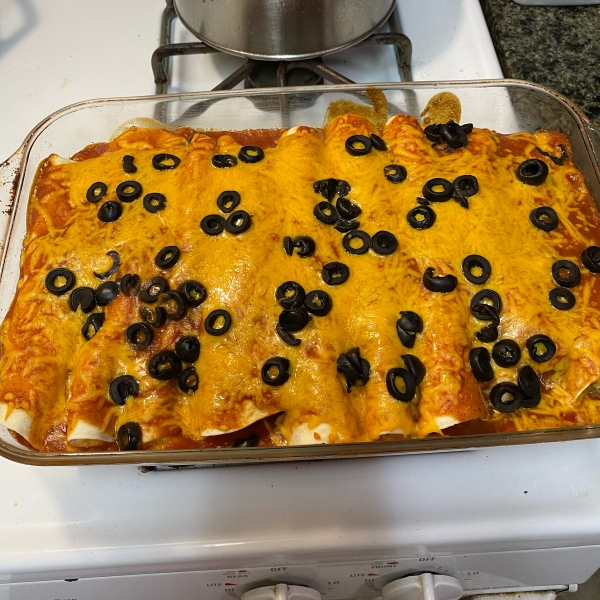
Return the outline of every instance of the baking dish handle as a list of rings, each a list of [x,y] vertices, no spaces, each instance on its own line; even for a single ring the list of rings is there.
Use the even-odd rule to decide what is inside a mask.
[[[0,165],[0,258],[7,244],[7,238],[10,220],[20,177],[20,170],[25,149],[22,145],[16,152]]]
[[[600,128],[599,128],[589,120],[586,120],[586,128],[592,142],[594,152],[596,156],[598,163],[600,163]]]

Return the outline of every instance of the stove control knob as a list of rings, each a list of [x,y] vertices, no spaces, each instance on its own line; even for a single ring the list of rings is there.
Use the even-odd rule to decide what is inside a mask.
[[[301,586],[282,584],[258,588],[247,592],[242,595],[241,600],[321,600],[321,594],[317,591],[311,588]]]
[[[396,580],[384,586],[382,590],[382,600],[458,600],[463,594],[463,588],[461,582],[457,579],[453,577],[428,573],[422,573],[421,575],[411,576]]]

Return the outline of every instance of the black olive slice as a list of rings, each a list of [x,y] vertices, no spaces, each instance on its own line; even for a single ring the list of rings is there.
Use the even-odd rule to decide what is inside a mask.
[[[111,302],[118,296],[119,292],[119,287],[115,282],[111,281],[107,281],[99,285],[95,292],[96,301],[99,306],[106,306]]]
[[[227,231],[235,235],[241,234],[249,229],[252,223],[251,217],[245,210],[239,210],[230,214],[226,221],[225,226]]]
[[[183,295],[176,291],[167,291],[160,294],[159,299],[159,306],[163,308],[166,312],[167,319],[172,320],[180,320],[185,314],[187,306]]]
[[[600,273],[600,247],[596,246],[590,246],[583,251],[581,255],[581,262],[590,272],[595,273]]]
[[[204,233],[208,235],[214,236],[218,235],[223,232],[225,228],[226,222],[224,218],[220,215],[215,214],[211,214],[204,217],[201,221],[200,226]]]
[[[169,283],[164,277],[156,276],[143,283],[140,292],[140,299],[145,302],[151,303],[156,302],[160,295],[161,294],[169,290]]]
[[[365,385],[368,381],[370,377],[370,364],[360,356],[360,349],[354,348],[349,351],[339,356],[336,364],[337,370],[345,376],[346,380],[346,389],[349,394],[352,387],[358,383]]]
[[[545,162],[538,159],[528,159],[520,164],[516,171],[516,175],[520,181],[526,184],[536,186],[542,184],[546,179],[549,173],[549,169]]]
[[[292,256],[293,254],[294,248],[294,244],[292,238],[289,236],[284,236],[283,240],[283,244],[284,250],[288,256]]]
[[[423,323],[421,317],[416,313],[412,311],[401,311],[400,314],[397,325],[406,331],[411,332],[418,333],[422,332],[423,328]]]
[[[201,349],[201,344],[197,337],[193,336],[183,336],[176,342],[175,351],[182,361],[188,363],[193,363],[197,361],[199,357]]]
[[[371,134],[370,139],[372,143],[372,147],[377,150],[380,151],[386,151],[387,149],[387,145],[386,145],[384,140],[379,136],[375,134]]]
[[[247,438],[240,438],[236,439],[232,446],[234,448],[238,448],[255,447],[259,445],[259,439],[258,435],[254,434]]]
[[[305,301],[305,305],[308,312],[316,316],[322,317],[327,315],[332,310],[332,302],[331,298],[327,292],[320,290],[312,290],[306,296]]]
[[[467,145],[468,141],[467,135],[461,126],[453,121],[449,121],[448,123],[441,125],[440,130],[442,137],[451,148],[457,149]]]
[[[166,198],[163,194],[154,192],[148,194],[144,196],[143,205],[146,210],[151,213],[156,213],[162,211],[166,206]]]
[[[155,155],[152,159],[152,164],[155,169],[161,171],[167,170],[174,169],[179,166],[181,161],[178,157],[171,154],[163,153]]]
[[[101,273],[93,272],[94,276],[101,280],[107,279],[113,275],[117,270],[121,264],[120,257],[119,253],[115,251],[110,251],[106,254],[112,259],[112,264],[110,268],[106,271]]]
[[[296,346],[301,344],[301,340],[297,338],[291,333],[283,329],[279,323],[278,323],[276,327],[276,331],[280,338],[287,344],[291,346]]]
[[[434,144],[441,143],[443,139],[441,131],[441,124],[433,124],[426,127],[423,132],[427,139]]]
[[[462,264],[462,270],[465,277],[470,283],[480,285],[486,283],[491,275],[491,266],[488,260],[479,255],[469,255],[464,260]]]
[[[346,233],[358,229],[360,226],[360,222],[356,220],[357,221],[350,221],[343,219],[339,219],[333,228],[340,233]]]
[[[524,408],[532,408],[538,405],[541,399],[541,388],[539,378],[533,369],[529,366],[524,366],[519,371],[517,384],[523,395],[523,399],[521,405]]]
[[[167,318],[167,314],[164,308],[159,306],[154,308],[143,306],[145,307],[140,308],[140,314],[144,322],[150,325],[155,328],[159,328],[163,326],[166,322]]]
[[[475,347],[470,350],[469,355],[469,361],[473,374],[477,381],[484,382],[490,381],[494,378],[494,374],[489,351],[484,347]]]
[[[476,177],[472,175],[462,175],[455,179],[452,184],[454,191],[454,196],[458,198],[466,198],[474,195],[479,191],[478,181]]]
[[[109,395],[114,402],[119,405],[124,405],[128,397],[137,397],[139,393],[139,383],[132,375],[121,375],[112,381],[109,387]]]
[[[75,284],[76,280],[75,275],[70,271],[64,268],[55,268],[48,273],[45,279],[45,285],[49,292],[56,296],[60,296],[71,290]]]
[[[263,150],[261,148],[254,146],[243,146],[238,153],[238,157],[242,162],[247,163],[256,163],[264,159],[265,155]]]
[[[314,208],[313,213],[317,219],[321,222],[325,224],[332,225],[336,223],[339,217],[336,209],[333,205],[326,201],[322,201],[317,204]]]
[[[490,324],[485,326],[479,331],[475,333],[475,337],[482,343],[490,343],[495,341],[499,338],[499,333],[496,324]],[[490,309],[493,307],[489,307]]]
[[[148,362],[147,369],[150,376],[158,380],[169,380],[177,377],[182,370],[182,364],[180,358],[172,350],[163,350],[152,357]]]
[[[362,209],[356,204],[346,198],[341,197],[336,200],[336,208],[338,213],[340,217],[349,221],[357,218],[362,213]]]
[[[98,211],[97,215],[100,220],[107,223],[113,222],[117,220],[121,217],[123,209],[119,203],[115,201],[108,201],[103,203]]]
[[[555,164],[559,166],[562,166],[569,156],[566,148],[560,143],[559,147],[561,151],[561,156],[559,157],[554,156],[549,153],[542,150],[536,146],[534,149],[542,155],[548,158]]]
[[[88,189],[86,193],[86,198],[89,202],[94,203],[99,201],[107,194],[108,188],[106,184],[102,182],[94,182]]]
[[[213,311],[206,317],[205,324],[205,329],[208,334],[215,336],[219,336],[225,334],[229,329],[232,322],[231,315],[226,310],[218,309]],[[223,323],[220,326],[214,327],[221,318]]]
[[[261,376],[264,383],[271,386],[279,386],[284,384],[290,377],[290,361],[283,357],[274,357],[267,360],[264,364],[261,370]]]
[[[356,255],[361,255],[369,251],[371,239],[368,233],[360,230],[355,230],[353,231],[349,231],[343,238],[342,243],[343,247],[348,253]]]
[[[299,257],[305,258],[310,256],[316,251],[316,245],[313,239],[307,236],[299,236],[293,240],[292,245],[292,254],[295,247],[298,251],[297,253]]]
[[[403,182],[407,177],[407,171],[405,167],[401,165],[391,164],[384,167],[384,175],[387,180],[395,184]]]
[[[155,263],[159,268],[166,269],[173,267],[178,261],[181,255],[181,253],[178,247],[173,245],[162,248],[157,254],[155,258]]]
[[[468,199],[461,196],[458,196],[455,198],[456,200],[462,208],[468,209],[469,208],[469,204]]]
[[[144,350],[152,343],[153,337],[153,332],[150,326],[146,323],[134,323],[127,328],[125,335],[127,341],[135,350]]]
[[[284,309],[279,316],[279,326],[285,331],[292,333],[300,331],[308,324],[309,318],[307,310],[303,306],[299,307]]]
[[[315,192],[321,194],[327,201],[332,201],[338,191],[338,187],[339,181],[333,178],[318,181],[313,184],[313,188]]]
[[[119,286],[122,293],[126,296],[130,297],[135,295],[139,292],[141,285],[141,280],[138,274],[125,274],[121,279]]]
[[[226,154],[220,154],[213,156],[211,160],[213,167],[218,168],[229,168],[237,165],[237,159],[235,156]]]
[[[413,348],[416,340],[416,333],[408,331],[399,326],[399,319],[396,324],[397,333],[401,342],[406,348]]]
[[[332,286],[342,284],[349,278],[350,272],[349,268],[345,264],[338,262],[332,262],[325,265],[322,270],[322,277],[325,283]]]
[[[137,172],[137,168],[134,164],[134,156],[130,155],[125,155],[122,160],[122,164],[124,172],[129,173],[133,173]]]
[[[405,364],[408,371],[412,374],[415,381],[415,385],[419,385],[423,380],[425,376],[426,372],[425,366],[419,358],[411,354],[400,355]]]
[[[567,289],[562,287],[558,287],[550,291],[549,296],[552,306],[560,310],[570,310],[575,306],[576,302],[575,296]]]
[[[570,288],[574,287],[580,284],[581,280],[581,275],[579,267],[571,261],[565,260],[557,260],[552,266],[552,276],[556,284],[561,287]]]
[[[419,205],[424,206],[429,206],[433,203],[432,202],[426,199],[418,196],[416,200]]]
[[[141,196],[142,192],[142,187],[140,183],[136,181],[130,180],[131,181],[126,181],[119,184],[116,189],[116,194],[119,200],[126,203],[131,202],[137,199]]]
[[[502,367],[510,367],[518,364],[521,358],[521,351],[518,344],[514,340],[506,339],[497,342],[492,349],[492,357],[497,364]]]
[[[199,383],[199,378],[197,373],[195,367],[191,366],[183,370],[182,370],[178,377],[178,386],[181,391],[188,394],[192,394],[197,391]]]
[[[479,304],[485,304],[493,307],[498,315],[502,310],[502,302],[500,296],[495,291],[488,289],[483,289],[476,293],[473,297],[470,304],[471,311],[473,312],[474,307]],[[494,318],[490,317],[487,319],[480,319],[483,320],[491,320]],[[476,318],[481,318],[474,313],[473,313]]]
[[[193,280],[188,280],[180,285],[178,288],[179,293],[183,296],[188,306],[196,308],[201,305],[207,298],[207,292],[205,286],[198,282]]]
[[[436,220],[436,213],[428,206],[419,206],[410,210],[407,215],[407,220],[410,226],[418,230],[423,230],[432,227]]]
[[[132,451],[137,450],[142,441],[142,431],[139,424],[133,422],[129,422],[120,426],[117,433],[117,443],[120,451]]]
[[[346,150],[350,155],[355,156],[362,156],[367,154],[371,151],[372,147],[372,141],[368,137],[361,135],[355,135],[350,137],[346,140],[345,145]]]
[[[237,191],[229,190],[221,193],[217,200],[217,206],[223,213],[228,214],[232,212],[240,204],[241,200],[240,194]]]
[[[469,135],[468,134],[472,133],[473,128],[473,124],[472,123],[469,123],[461,125],[461,127],[465,133],[465,134]]]
[[[302,306],[305,300],[306,296],[304,288],[299,284],[293,281],[287,281],[278,287],[275,294],[277,302],[284,308],[293,308]]]
[[[96,302],[94,290],[89,287],[79,287],[72,292],[69,298],[69,305],[72,311],[76,311],[79,307],[85,315],[90,312],[96,307]]]
[[[453,184],[445,178],[433,178],[426,182],[422,189],[422,195],[428,200],[432,202],[446,202],[452,198],[454,191]]]
[[[336,180],[338,181],[337,186],[337,192],[340,197],[343,197],[347,195],[351,190],[351,188],[349,184],[344,180]]]
[[[542,334],[538,334],[527,339],[526,346],[532,359],[533,360],[538,363],[546,362],[552,359],[556,352],[556,346],[552,339],[547,336]]]
[[[494,386],[491,391],[489,398],[492,405],[495,410],[501,413],[511,413],[516,411],[522,406],[523,396],[522,392],[515,384],[508,382],[503,382]]]
[[[104,322],[105,318],[105,314],[100,312],[101,313],[93,313],[89,315],[84,325],[81,330],[83,336],[87,341],[91,340],[94,336],[101,328]]]
[[[415,397],[416,391],[416,384],[413,375],[408,370],[400,368],[392,368],[387,372],[386,379],[386,386],[389,394],[395,399],[404,402],[410,402]],[[397,379],[402,379],[404,389],[400,389],[396,383]]]
[[[393,253],[397,249],[398,245],[396,237],[390,232],[382,230],[374,234],[371,239],[371,247],[376,254],[387,255]]]
[[[435,269],[429,266],[426,270],[423,276],[423,282],[425,287],[432,292],[444,293],[448,293],[452,291],[456,288],[458,281],[454,275],[448,274],[444,276],[434,276]]]
[[[496,310],[493,306],[486,304],[482,303],[480,304],[474,304],[471,308],[471,312],[476,319],[483,321],[493,321],[493,326],[496,327],[500,324],[500,320],[499,316]]]

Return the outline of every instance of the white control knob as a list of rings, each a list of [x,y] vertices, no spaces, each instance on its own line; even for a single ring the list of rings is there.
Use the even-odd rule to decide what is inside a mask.
[[[463,595],[463,588],[461,582],[457,579],[453,577],[428,573],[423,573],[420,575],[407,577],[391,582],[383,587],[382,592],[382,600],[458,600]]]
[[[241,600],[321,600],[321,594],[317,591],[311,588],[301,586],[282,584],[258,588],[247,592],[242,595]]]

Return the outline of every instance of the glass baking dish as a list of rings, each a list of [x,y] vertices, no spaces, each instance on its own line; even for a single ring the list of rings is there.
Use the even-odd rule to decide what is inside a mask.
[[[321,127],[330,102],[343,99],[370,106],[366,87],[361,84],[304,88],[223,91],[160,96],[107,99],[82,102],[57,111],[39,124],[28,136],[16,153],[0,166],[0,321],[4,318],[11,304],[20,272],[19,258],[25,233],[28,200],[38,164],[52,153],[68,157],[93,142],[107,141],[122,126],[134,119],[142,126],[153,118],[168,127],[187,127],[228,131],[252,128],[285,128],[301,125]],[[572,143],[574,161],[583,174],[596,202],[600,207],[600,131],[566,98],[540,85],[512,80],[384,84],[370,85],[383,91],[388,101],[388,117],[402,112],[418,117],[432,95],[445,91],[453,92],[461,100],[463,121],[504,133],[542,129],[563,132]],[[559,429],[329,445],[122,452],[101,452],[41,453],[20,445],[4,428],[0,426],[0,456],[22,463],[37,465],[129,464],[154,465],[210,465],[283,460],[307,460],[412,453],[451,451],[494,446],[573,440],[600,436],[600,425]]]

